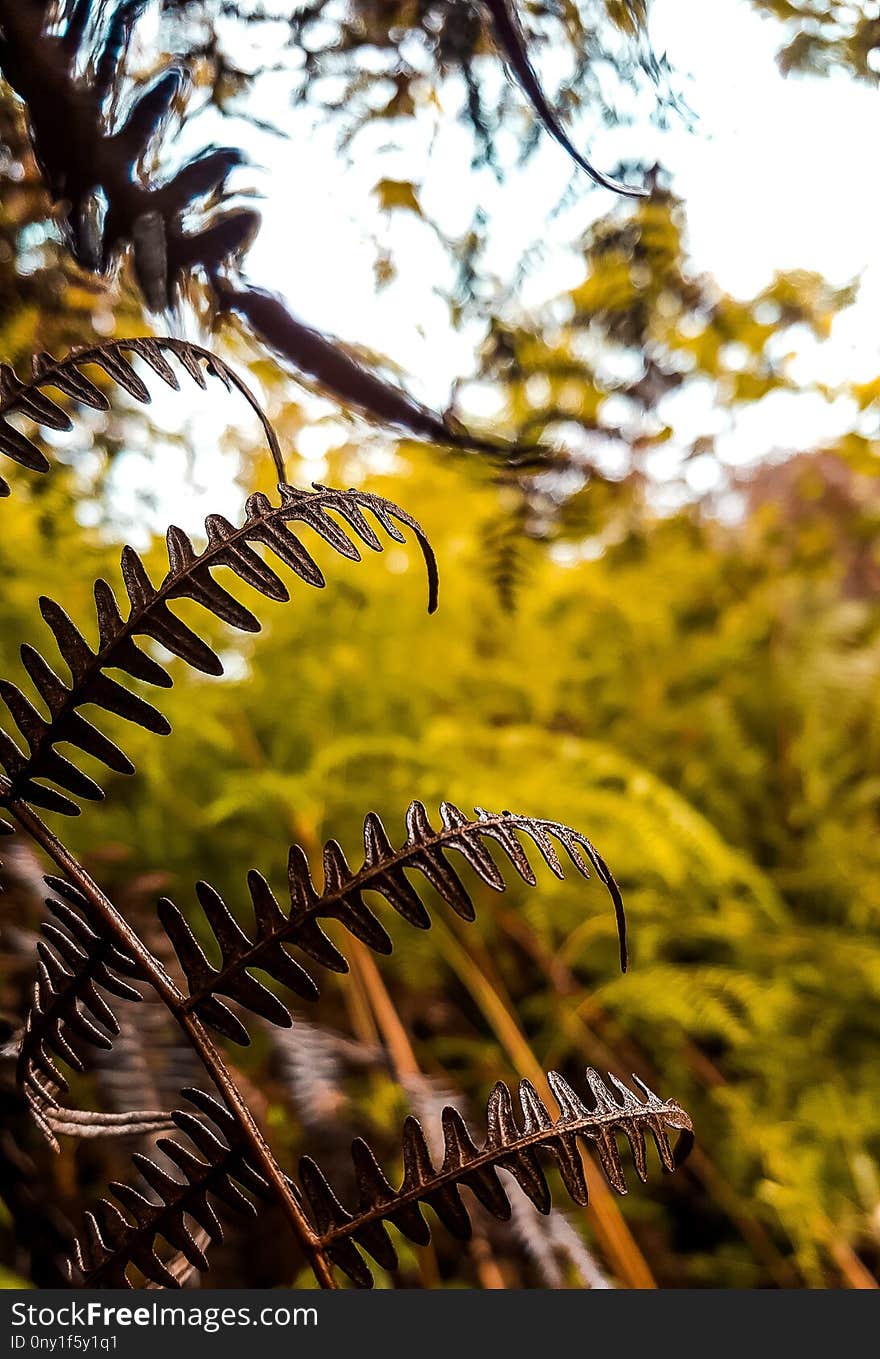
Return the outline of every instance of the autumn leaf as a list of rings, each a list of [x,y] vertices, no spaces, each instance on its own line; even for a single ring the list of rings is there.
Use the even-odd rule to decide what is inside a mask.
[[[386,212],[399,211],[409,211],[420,217],[423,215],[417,192],[416,186],[409,181],[401,181],[385,178],[376,184],[373,191],[379,202],[381,210]]]

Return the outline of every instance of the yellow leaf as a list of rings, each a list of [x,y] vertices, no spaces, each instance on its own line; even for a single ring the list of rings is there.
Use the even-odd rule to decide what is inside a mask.
[[[422,211],[415,186],[411,182],[388,179],[383,179],[376,184],[373,191],[376,195],[382,210],[388,212],[399,210],[410,211],[421,217]]]

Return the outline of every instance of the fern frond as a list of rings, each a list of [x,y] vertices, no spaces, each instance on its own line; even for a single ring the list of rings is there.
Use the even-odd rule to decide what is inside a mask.
[[[291,944],[326,969],[346,973],[349,964],[317,924],[320,919],[337,919],[349,932],[378,953],[391,952],[391,938],[362,898],[365,890],[376,892],[408,923],[423,930],[431,927],[430,915],[406,874],[416,871],[463,920],[472,921],[476,913],[466,887],[444,855],[456,850],[486,885],[499,892],[505,889],[505,880],[485,844],[497,844],[525,883],[535,886],[536,878],[517,833],[529,837],[557,878],[565,874],[553,841],[562,846],[577,871],[586,878],[592,866],[610,894],[616,913],[622,967],[626,966],[625,921],[619,890],[605,862],[585,836],[557,822],[478,809],[473,821],[448,801],[441,805],[442,829],[433,828],[423,803],[414,800],[406,813],[407,838],[399,850],[393,847],[379,817],[371,811],[364,821],[364,863],[354,872],[335,839],[326,843],[323,857],[324,889],[316,890],[303,849],[293,845],[288,857],[289,910],[283,912],[266,879],[254,869],[247,877],[256,928],[248,935],[215,889],[203,881],[197,884],[198,899],[223,958],[217,968],[210,963],[180,909],[166,897],[159,902],[160,919],[176,951],[189,988],[187,1008],[227,1037],[244,1045],[250,1041],[246,1026],[220,997],[224,996],[274,1024],[290,1026],[289,1007],[250,973],[256,967],[301,998],[315,1000],[319,990],[310,973],[285,950]]]
[[[142,995],[130,982],[139,976],[138,965],[107,940],[91,913],[87,899],[65,879],[47,876],[46,883],[59,899],[47,898],[46,905],[56,920],[44,922],[38,946],[38,974],[18,1056],[18,1081],[36,1122],[48,1141],[57,1149],[56,1132],[70,1132],[63,1115],[71,1126],[78,1121],[75,1112],[60,1110],[55,1092],[67,1090],[67,1083],[55,1060],[59,1057],[76,1071],[84,1071],[83,1045],[108,1050],[120,1028],[117,1017],[104,994],[140,1003]]]
[[[206,388],[206,374],[218,378],[228,390],[235,388],[245,399],[260,420],[280,481],[286,481],[282,455],[275,431],[249,387],[230,367],[208,350],[183,340],[160,336],[127,338],[73,351],[60,360],[45,352],[33,356],[33,376],[27,383],[19,379],[9,364],[0,365],[0,452],[32,471],[45,473],[51,466],[43,450],[8,421],[11,415],[20,415],[46,428],[68,432],[73,426],[68,412],[43,393],[45,388],[52,388],[80,404],[102,411],[109,409],[109,400],[103,391],[81,371],[85,367],[95,365],[139,402],[150,403],[150,391],[125,354],[140,358],[173,390],[180,390],[179,378],[165,356],[169,353],[201,388]],[[8,496],[11,488],[0,477],[0,496]]]
[[[511,512],[489,522],[484,530],[482,546],[489,575],[501,610],[511,618],[516,612],[520,589],[527,570],[524,551],[527,540],[524,504],[520,504]]]
[[[290,598],[286,586],[251,544],[263,546],[310,586],[323,587],[325,579],[313,558],[288,524],[302,523],[349,560],[361,560],[352,536],[379,552],[383,544],[364,513],[368,510],[392,541],[406,541],[397,523],[411,530],[423,553],[429,580],[429,612],[437,607],[437,575],[435,558],[422,529],[406,512],[379,496],[356,490],[341,491],[319,486],[309,492],[282,485],[277,507],[261,492],[247,499],[245,522],[237,528],[219,514],[206,519],[208,544],[199,555],[183,530],[173,526],[167,532],[168,571],[158,586],[153,584],[139,555],[129,546],[122,553],[122,573],[130,607],[124,620],[111,587],[101,579],[94,588],[99,640],[94,650],[60,606],[49,598],[40,599],[42,614],[71,673],[71,685],[64,683],[41,654],[27,644],[21,648],[22,661],[51,714],[45,719],[16,685],[0,680],[0,692],[29,748],[26,756],[9,735],[0,730],[0,760],[10,778],[0,782],[0,805],[17,798],[51,810],[77,815],[80,807],[66,795],[89,799],[103,798],[101,787],[55,748],[60,741],[71,744],[120,774],[134,771],[125,753],[78,712],[85,703],[105,709],[160,735],[171,731],[167,720],[152,706],[105,673],[112,667],[153,686],[170,687],[172,680],[165,669],[136,645],[134,637],[151,637],[195,669],[214,675],[222,674],[222,662],[202,638],[173,613],[168,603],[190,598],[235,629],[259,632],[259,621],[212,577],[212,569],[225,566],[260,594],[280,602]],[[344,520],[351,537],[330,514]],[[64,792],[36,781],[48,779]]]
[[[645,1183],[648,1173],[646,1136],[654,1141],[663,1171],[670,1172],[685,1160],[693,1141],[691,1120],[676,1102],[662,1100],[636,1078],[642,1098],[612,1075],[607,1084],[593,1069],[587,1069],[590,1106],[554,1071],[547,1077],[560,1111],[553,1117],[531,1083],[523,1079],[519,1086],[522,1126],[516,1121],[509,1087],[499,1081],[488,1100],[486,1142],[477,1148],[459,1111],[449,1106],[442,1111],[443,1161],[435,1168],[421,1123],[409,1116],[403,1128],[403,1183],[394,1191],[367,1143],[357,1138],[351,1147],[359,1199],[355,1213],[344,1209],[318,1165],[310,1157],[301,1158],[299,1170],[300,1192],[328,1257],[360,1287],[371,1287],[373,1280],[359,1247],[386,1269],[396,1268],[397,1256],[384,1224],[391,1223],[417,1245],[427,1245],[432,1232],[420,1209],[429,1205],[446,1228],[461,1240],[471,1236],[471,1220],[459,1190],[466,1185],[485,1209],[500,1221],[511,1218],[511,1205],[497,1170],[506,1170],[541,1213],[550,1212],[551,1195],[537,1152],[551,1154],[569,1196],[580,1205],[589,1201],[579,1142],[593,1146],[606,1179],[619,1194],[627,1193],[624,1164],[615,1138],[626,1138],[637,1177]],[[156,1146],[184,1175],[178,1180],[150,1158],[136,1153],[132,1160],[158,1199],[149,1199],[128,1185],[113,1183],[110,1191],[129,1217],[107,1198],[86,1218],[86,1239],[78,1243],[73,1261],[77,1280],[88,1287],[133,1287],[127,1271],[132,1264],[148,1279],[165,1287],[179,1287],[179,1279],[157,1255],[157,1238],[165,1238],[195,1269],[206,1270],[209,1262],[187,1219],[194,1221],[211,1242],[223,1241],[223,1229],[211,1200],[254,1212],[254,1203],[242,1189],[262,1200],[270,1197],[269,1187],[250,1162],[231,1115],[211,1096],[191,1089],[183,1092],[203,1117],[176,1110],[170,1117],[201,1155],[174,1138],[160,1139]],[[669,1134],[678,1134],[674,1148]]]
[[[513,446],[497,439],[479,437],[448,415],[441,416],[358,360],[341,342],[308,326],[294,316],[281,296],[249,286],[234,288],[216,281],[218,300],[223,312],[239,314],[262,343],[270,347],[288,364],[309,377],[337,399],[389,427],[395,427],[439,445],[488,455],[491,459],[519,465],[540,451],[533,448]]]
[[[196,1155],[187,1145],[172,1138],[159,1139],[157,1146],[183,1174],[180,1181],[151,1158],[137,1152],[132,1159],[155,1198],[150,1197],[126,1184],[115,1182],[109,1188],[117,1203],[102,1198],[94,1213],[87,1213],[84,1239],[78,1241],[71,1264],[71,1278],[87,1287],[132,1288],[127,1269],[133,1264],[147,1280],[164,1287],[180,1287],[182,1271],[161,1260],[157,1250],[157,1238],[164,1238],[194,1269],[205,1270],[208,1266],[203,1243],[223,1241],[223,1231],[212,1201],[216,1200],[233,1209],[255,1212],[254,1202],[244,1190],[265,1198],[269,1185],[250,1163],[235,1120],[217,1099],[199,1090],[186,1090],[182,1092],[203,1118],[186,1111],[175,1111],[173,1121],[202,1155]],[[194,1232],[188,1219],[197,1224],[201,1232]]]
[[[434,1167],[423,1128],[410,1116],[403,1127],[403,1182],[395,1192],[366,1142],[356,1138],[352,1150],[359,1195],[357,1210],[350,1214],[339,1201],[317,1164],[309,1158],[302,1159],[298,1178],[328,1257],[359,1286],[370,1287],[373,1279],[357,1247],[361,1247],[386,1270],[396,1267],[396,1253],[384,1225],[390,1222],[415,1244],[427,1245],[431,1232],[419,1205],[429,1205],[449,1232],[463,1240],[471,1235],[470,1215],[458,1192],[466,1185],[485,1209],[501,1221],[510,1218],[510,1201],[496,1171],[507,1170],[538,1210],[546,1214],[551,1208],[551,1194],[536,1152],[540,1150],[551,1153],[568,1194],[576,1203],[587,1204],[588,1190],[578,1140],[593,1146],[606,1180],[620,1195],[627,1191],[624,1167],[615,1137],[621,1134],[628,1142],[636,1174],[643,1183],[647,1178],[646,1134],[652,1137],[664,1171],[672,1171],[687,1155],[693,1142],[691,1118],[673,1101],[663,1101],[635,1077],[644,1098],[640,1098],[613,1075],[607,1085],[594,1069],[586,1073],[592,1104],[587,1106],[560,1074],[549,1072],[548,1081],[560,1110],[554,1118],[529,1080],[519,1082],[522,1127],[515,1119],[511,1094],[505,1083],[497,1082],[488,1101],[486,1141],[477,1148],[459,1111],[449,1107],[442,1112],[444,1155],[439,1169]],[[670,1131],[678,1133],[675,1149],[670,1143]]]

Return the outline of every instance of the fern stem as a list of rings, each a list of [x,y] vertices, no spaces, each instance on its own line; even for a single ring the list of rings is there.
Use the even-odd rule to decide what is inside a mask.
[[[296,1196],[290,1181],[280,1168],[212,1038],[199,1018],[185,1010],[183,995],[166,970],[86,871],[36,813],[25,803],[15,800],[6,804],[9,812],[23,829],[45,852],[62,872],[86,897],[99,915],[106,932],[123,951],[136,960],[144,976],[180,1026],[217,1088],[277,1197],[321,1288],[336,1289],[331,1267],[321,1242]]]

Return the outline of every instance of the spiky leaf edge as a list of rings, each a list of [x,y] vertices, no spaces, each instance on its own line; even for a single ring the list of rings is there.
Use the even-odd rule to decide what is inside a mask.
[[[261,406],[243,379],[215,354],[195,344],[171,337],[145,336],[108,341],[92,347],[75,349],[60,360],[44,352],[33,357],[33,375],[30,381],[22,382],[9,364],[0,365],[0,452],[28,469],[43,474],[51,467],[43,451],[29,438],[8,422],[10,415],[19,414],[42,426],[65,432],[74,428],[68,412],[44,394],[43,389],[50,386],[79,404],[103,411],[110,408],[105,393],[79,370],[93,364],[143,405],[151,401],[150,391],[122,351],[141,358],[173,391],[181,390],[176,374],[164,355],[170,352],[197,385],[206,389],[206,373],[219,379],[227,390],[234,388],[244,397],[260,421],[280,482],[286,482],[284,463],[277,435]],[[10,495],[9,485],[0,477],[0,498]]]
[[[338,842],[328,840],[323,854],[324,886],[320,894],[314,886],[305,853],[298,845],[290,848],[288,863],[289,914],[284,914],[267,880],[254,869],[247,876],[256,930],[249,936],[214,887],[204,881],[197,884],[197,896],[221,954],[220,966],[211,964],[180,908],[166,896],[159,901],[159,917],[176,953],[190,992],[185,1007],[232,1041],[248,1044],[249,1033],[243,1020],[221,999],[221,995],[272,1023],[288,1027],[292,1022],[289,1007],[248,970],[257,967],[300,998],[316,1000],[319,990],[311,974],[284,949],[293,944],[328,971],[347,972],[348,962],[317,924],[319,919],[337,919],[348,932],[378,953],[390,953],[392,940],[363,899],[365,889],[379,893],[404,920],[418,928],[429,929],[432,919],[405,872],[417,871],[464,921],[474,920],[475,909],[466,888],[443,854],[452,849],[461,854],[483,883],[498,892],[505,890],[505,879],[483,842],[489,840],[498,844],[524,882],[534,887],[536,878],[516,831],[528,836],[558,879],[565,873],[552,841],[560,842],[578,873],[587,878],[592,866],[609,893],[615,910],[622,970],[627,966],[625,913],[620,891],[605,861],[585,836],[558,822],[477,809],[476,820],[469,820],[452,802],[441,804],[442,830],[435,830],[421,801],[412,802],[406,815],[407,840],[395,851],[378,816],[370,811],[364,822],[364,863],[353,873]]]
[[[317,1163],[307,1156],[300,1160],[298,1195],[307,1207],[328,1257],[360,1287],[372,1287],[372,1275],[360,1252],[365,1250],[383,1269],[397,1268],[397,1254],[385,1226],[390,1222],[416,1245],[428,1245],[432,1232],[420,1209],[429,1205],[446,1228],[460,1240],[471,1236],[470,1214],[458,1191],[466,1185],[484,1208],[502,1222],[510,1217],[510,1199],[496,1172],[507,1170],[540,1213],[550,1212],[551,1193],[536,1153],[552,1154],[568,1194],[577,1204],[588,1202],[588,1189],[578,1139],[594,1146],[605,1178],[620,1195],[628,1191],[616,1135],[627,1138],[638,1180],[648,1180],[646,1132],[653,1138],[663,1170],[670,1173],[686,1159],[694,1140],[691,1119],[675,1101],[663,1101],[635,1076],[642,1099],[612,1074],[607,1084],[592,1068],[585,1073],[594,1107],[588,1107],[559,1073],[549,1072],[548,1081],[560,1110],[554,1118],[529,1081],[519,1082],[522,1128],[515,1118],[510,1090],[499,1081],[488,1098],[486,1142],[478,1149],[459,1111],[447,1106],[442,1113],[444,1153],[440,1167],[435,1169],[420,1122],[409,1116],[403,1130],[403,1180],[395,1191],[365,1140],[357,1138],[351,1146],[359,1200],[354,1214],[343,1207]],[[164,1287],[179,1287],[179,1278],[156,1253],[157,1237],[163,1237],[193,1268],[208,1269],[207,1256],[185,1218],[190,1217],[213,1243],[223,1239],[222,1226],[210,1199],[253,1212],[255,1206],[242,1187],[258,1198],[268,1198],[268,1187],[250,1163],[227,1111],[213,1097],[189,1089],[183,1092],[200,1114],[177,1110],[170,1117],[202,1156],[174,1138],[162,1138],[156,1146],[184,1175],[179,1181],[147,1156],[135,1155],[134,1164],[158,1198],[151,1200],[126,1184],[112,1183],[107,1197],[86,1218],[86,1231],[72,1262],[72,1277],[86,1286],[133,1287],[126,1271],[133,1263],[146,1278]],[[678,1134],[674,1148],[669,1140],[670,1130]]]
[[[161,735],[171,731],[168,722],[154,707],[104,673],[111,666],[154,686],[169,687],[173,681],[165,668],[135,645],[135,636],[151,637],[197,670],[214,675],[222,674],[222,662],[200,636],[168,609],[169,600],[192,599],[237,630],[259,632],[260,621],[211,577],[211,568],[225,566],[259,593],[278,602],[290,599],[286,585],[249,543],[260,544],[292,569],[304,583],[322,588],[325,579],[311,555],[287,525],[298,522],[311,529],[344,558],[361,561],[357,547],[328,511],[334,511],[369,549],[382,552],[384,546],[363,512],[369,511],[392,542],[406,541],[398,523],[411,531],[420,546],[428,574],[428,612],[437,609],[437,563],[424,531],[408,513],[380,496],[357,490],[339,491],[317,485],[309,492],[282,485],[277,507],[260,492],[247,498],[245,523],[236,528],[218,514],[207,518],[208,545],[198,555],[186,533],[172,525],[167,534],[169,569],[159,586],[153,584],[139,555],[130,546],[122,552],[122,570],[129,601],[129,616],[124,621],[112,589],[105,581],[96,582],[95,597],[99,636],[97,651],[92,648],[61,607],[50,599],[40,599],[41,609],[71,674],[71,685],[64,684],[43,656],[28,644],[21,649],[23,663],[51,714],[47,721],[16,685],[0,679],[0,692],[29,748],[27,757],[7,733],[0,729],[0,760],[10,777],[0,780],[0,804],[18,799],[64,814],[78,814],[80,808],[67,794],[98,801],[104,793],[98,784],[54,748],[62,740],[85,751],[117,773],[132,773],[134,767],[122,750],[82,716],[78,709],[89,702]],[[48,778],[65,792],[38,782]]]

